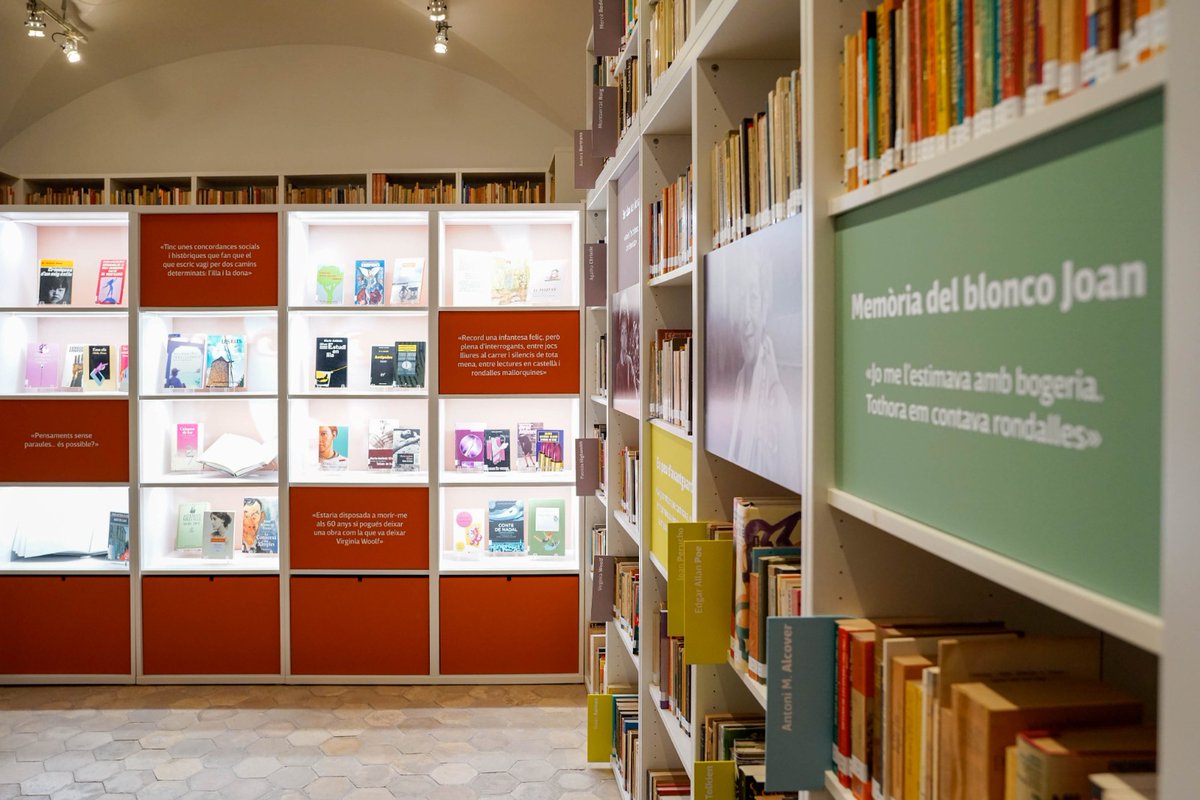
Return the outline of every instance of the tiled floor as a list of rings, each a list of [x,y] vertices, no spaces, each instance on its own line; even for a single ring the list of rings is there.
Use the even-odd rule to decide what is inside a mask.
[[[465,799],[494,796],[531,800],[615,800],[619,797],[610,770],[588,770],[584,757],[585,695],[577,686],[316,686],[0,687],[0,798],[43,797],[64,800],[104,797],[133,800],[295,798],[370,800],[396,798]]]

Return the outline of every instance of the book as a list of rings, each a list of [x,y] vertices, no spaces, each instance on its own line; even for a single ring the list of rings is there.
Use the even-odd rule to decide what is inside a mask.
[[[453,306],[486,306],[492,304],[492,273],[495,261],[493,254],[487,252],[459,249],[454,249],[452,255],[453,273],[452,271]]]
[[[208,559],[215,559],[232,560],[234,551],[233,528],[234,513],[225,511],[209,511],[207,513],[201,550],[202,557]]]
[[[274,498],[254,497],[245,497],[243,501],[239,552],[250,554],[275,554],[279,552],[278,529],[278,503]]]
[[[461,423],[456,426],[455,433],[455,467],[459,470],[482,470],[484,466],[484,423]]]
[[[184,472],[201,471],[203,466],[198,459],[204,448],[203,423],[185,422],[175,424],[175,435],[173,449],[171,455],[171,472]]]
[[[341,267],[334,265],[318,265],[316,273],[316,280],[315,303],[319,305],[343,305],[344,274]]]
[[[333,424],[335,425],[319,425],[318,430],[318,464],[320,469],[324,471],[346,471],[349,466],[348,452],[349,434],[349,427],[345,425]]]
[[[356,260],[355,265],[355,305],[366,306],[382,305],[384,297],[384,280],[385,262],[381,260]]]
[[[559,556],[565,555],[566,529],[565,502],[560,499],[535,499],[529,501],[529,554],[534,555]]]
[[[125,512],[109,512],[107,556],[109,561],[129,561],[130,523],[129,513]]]
[[[800,500],[785,497],[773,498],[748,498],[736,497],[734,501],[734,541],[735,561],[734,584],[734,626],[731,632],[731,650],[736,668],[744,673],[748,666],[750,550],[755,547],[800,546]]]
[[[537,470],[537,456],[538,432],[543,429],[543,424],[539,422],[518,423],[517,432],[517,469],[529,471]]]
[[[243,336],[210,334],[206,337],[204,382],[205,388],[220,388],[245,389],[246,368],[245,340]]]
[[[367,434],[368,469],[392,471],[394,462],[394,434],[399,425],[399,419],[372,419],[368,421]]]
[[[394,263],[393,275],[389,302],[393,305],[419,305],[422,291],[422,283],[424,267],[424,259],[419,257],[397,258]]]
[[[484,467],[486,471],[492,472],[509,471],[511,467],[510,442],[510,429],[489,428],[484,430]]]
[[[488,500],[488,551],[495,553],[525,553],[525,524],[523,503],[518,500]]]
[[[87,356],[87,374],[83,382],[84,391],[112,391],[114,386],[111,350],[110,345],[89,345]]]
[[[315,387],[320,388],[343,388],[347,387],[348,369],[348,339],[344,337],[316,337],[315,366]]]
[[[38,305],[70,305],[71,301],[73,274],[73,260],[56,260],[44,259],[40,261],[38,292]]]
[[[58,388],[59,384],[61,351],[59,345],[51,343],[31,343],[27,345],[25,383],[25,389],[35,389]]]
[[[425,382],[426,342],[397,341],[395,345],[396,356],[395,367],[396,385],[402,388],[424,388]]]
[[[129,384],[129,344],[120,344],[117,363],[117,391],[127,391]]]
[[[420,470],[420,455],[421,433],[419,428],[407,427],[397,427],[393,433],[392,467],[394,471],[403,472],[415,472]]]
[[[451,517],[454,525],[453,534],[453,546],[455,551],[459,553],[477,553],[482,550],[485,539],[485,529],[486,519],[484,510],[478,508],[454,509]]]
[[[530,277],[530,268],[528,259],[502,254],[494,254],[491,284],[491,303],[495,305],[506,305],[523,304],[527,301]]]
[[[195,503],[183,503],[179,505],[175,545],[175,550],[195,550],[201,548],[209,510],[209,504],[205,501]]]
[[[127,263],[125,259],[103,259],[100,261],[95,300],[96,304],[118,305],[122,304]]]
[[[1120,726],[1058,731],[1024,731],[1018,735],[1016,749],[1016,789],[1018,797],[1086,797],[1090,789],[1089,775],[1112,771],[1151,772],[1157,768],[1157,740],[1155,728],[1147,726]]]
[[[273,439],[263,442],[241,435],[228,433],[223,434],[199,456],[198,460],[201,464],[224,472],[234,477],[241,477],[265,467],[275,460],[277,453],[277,442]]]
[[[186,389],[197,390],[202,388],[204,384],[205,351],[208,338],[202,334],[193,336],[176,333],[170,333],[166,343],[166,364],[163,387],[169,389]]]
[[[529,281],[528,300],[530,304],[543,305],[560,305],[565,303],[567,266],[565,261],[553,260],[555,261],[533,261],[529,267]]]
[[[394,386],[396,382],[396,350],[394,345],[372,345],[371,352],[370,385],[375,386]]]
[[[558,472],[564,470],[564,433],[562,429],[541,429],[537,435],[537,471]]]
[[[1106,772],[1088,776],[1091,787],[1090,797],[1094,800],[1155,800],[1158,796],[1158,775],[1153,772],[1124,772],[1120,773]]]
[[[67,388],[75,388],[82,389],[86,371],[87,355],[87,348],[81,344],[69,344],[64,352],[62,376],[62,387]]]
[[[8,504],[5,509],[5,520],[13,534],[11,552],[14,558],[24,559],[45,557],[82,556],[103,556],[107,554],[108,540],[107,516],[103,512],[89,504],[75,503],[59,503],[50,514],[40,503]]]

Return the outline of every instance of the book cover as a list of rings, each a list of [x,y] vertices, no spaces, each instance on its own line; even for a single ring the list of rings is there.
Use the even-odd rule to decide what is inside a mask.
[[[452,302],[454,306],[487,306],[492,304],[492,274],[495,258],[491,253],[471,250],[455,249],[452,254],[453,271],[452,275],[453,295]]]
[[[233,529],[234,513],[225,511],[209,511],[206,516],[204,533],[202,543],[202,557],[208,559],[216,559],[231,560],[234,552]]]
[[[176,333],[168,334],[166,345],[166,367],[164,375],[164,388],[197,390],[203,387],[205,354],[207,338],[204,334],[192,336]]]
[[[391,471],[393,467],[394,447],[394,434],[399,425],[399,419],[372,419],[368,421],[367,434],[368,469]]]
[[[523,502],[516,500],[488,500],[488,551],[495,553],[514,553],[519,554],[525,552],[525,531]]]
[[[484,464],[485,470],[490,472],[509,471],[511,467],[510,441],[511,433],[509,429],[493,429],[484,430]]]
[[[467,509],[454,509],[452,516],[454,526],[453,535],[453,545],[456,553],[478,553],[483,549],[486,517],[484,509],[474,508]]]
[[[537,499],[529,501],[529,551],[530,555],[564,556],[566,551],[565,546],[566,527],[565,510],[565,502],[561,499]]]
[[[222,388],[245,389],[246,369],[245,340],[242,336],[211,334],[206,338],[204,384],[208,388]]]
[[[495,254],[492,272],[491,291],[491,303],[497,305],[506,305],[523,304],[527,302],[530,279],[530,268],[529,261],[522,257],[514,257],[504,254]]]
[[[537,435],[537,471],[552,472],[561,472],[564,468],[564,431],[560,429],[541,429]]]
[[[348,337],[316,337],[315,364],[315,387],[320,388],[343,388],[347,387],[348,369]]]
[[[394,471],[403,472],[415,472],[420,470],[420,457],[421,433],[419,428],[409,427],[397,427],[393,433],[392,467]]]
[[[219,470],[235,477],[240,477],[272,464],[277,456],[277,441],[273,437],[264,443],[246,436],[225,432],[214,443],[205,449],[198,459],[203,465]]]
[[[355,305],[366,306],[382,305],[384,297],[384,280],[385,262],[381,260],[356,260],[355,265]]]
[[[53,260],[45,259],[40,261],[39,274],[38,305],[70,305],[71,301],[73,274],[73,260]]]
[[[390,305],[420,305],[424,265],[424,259],[419,257],[397,258],[394,263],[393,277],[391,286]]]
[[[348,453],[349,427],[345,425],[321,425],[318,429],[318,461],[320,469],[326,471],[346,471],[349,466]]]
[[[538,433],[543,427],[543,423],[537,422],[518,423],[517,432],[517,469],[522,470],[532,471],[537,469],[537,455]]]
[[[128,512],[109,512],[109,517],[107,557],[111,561],[129,561],[129,542],[130,538],[129,517]]]
[[[241,524],[241,531],[239,551],[243,553],[266,554],[278,554],[278,502],[275,498],[255,497],[244,497],[243,502]]]
[[[319,305],[342,305],[344,301],[343,297],[344,291],[344,272],[341,267],[334,265],[318,265],[316,273],[315,303]]]
[[[179,505],[175,546],[175,550],[195,550],[201,548],[205,529],[208,520],[209,504],[205,502],[197,503],[183,503]]]
[[[394,345],[372,345],[371,352],[371,359],[370,382],[372,386],[393,386],[396,382],[396,350]]]
[[[171,472],[182,472],[201,471],[203,466],[198,459],[204,448],[203,423],[185,422],[175,424],[175,436],[171,459]]]
[[[111,350],[110,345],[89,345],[87,353],[87,374],[83,382],[85,391],[112,391],[114,386]]]
[[[61,352],[59,345],[50,343],[30,343],[27,347],[25,382],[25,389],[59,388],[59,381]]]
[[[533,261],[529,269],[529,283],[528,300],[530,304],[539,305],[560,305],[565,302],[566,288],[567,262],[559,260],[551,261]]]
[[[123,299],[127,261],[123,259],[103,259],[100,261],[95,300],[96,304],[119,305]]]
[[[67,388],[73,388],[82,389],[86,371],[87,357],[87,349],[85,345],[79,344],[69,344],[64,352],[62,376],[62,387]]]
[[[485,428],[482,423],[461,423],[456,426],[455,433],[455,464],[457,470],[480,470],[484,468],[484,434]]]
[[[117,363],[117,387],[118,391],[127,391],[129,383],[129,344],[123,344],[119,346],[119,351]]]
[[[395,347],[396,352],[395,373],[397,386],[404,388],[423,388],[425,384],[425,358],[426,342],[404,342],[396,342]]]

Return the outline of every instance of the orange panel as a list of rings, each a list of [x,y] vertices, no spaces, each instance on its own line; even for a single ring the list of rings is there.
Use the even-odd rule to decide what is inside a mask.
[[[290,489],[290,556],[292,569],[427,569],[429,564],[429,488],[370,488],[348,487],[318,488],[306,487]]]
[[[280,636],[279,579],[275,576],[155,576],[143,578],[143,670],[146,675],[179,674],[280,674]]]
[[[132,675],[131,658],[130,585],[128,576],[13,576],[0,579],[0,674]]]
[[[427,675],[429,671],[429,582],[427,577],[337,576],[298,576],[291,579],[291,647],[292,673],[303,675]]]
[[[274,306],[278,304],[278,261],[279,217],[273,213],[215,213],[211,214],[147,214],[141,216],[140,253],[140,303],[146,307],[235,307]]]
[[[129,480],[129,403],[122,399],[87,400],[49,399],[19,400],[0,400],[0,419],[4,420],[5,433],[0,438],[0,481],[25,482],[37,481],[58,482],[125,482]]]
[[[579,390],[579,315],[577,311],[442,311],[439,315],[439,391],[444,394],[577,394]]]
[[[531,576],[443,577],[440,583],[440,664],[442,674],[509,674],[574,673],[579,670],[579,637],[578,576]]]

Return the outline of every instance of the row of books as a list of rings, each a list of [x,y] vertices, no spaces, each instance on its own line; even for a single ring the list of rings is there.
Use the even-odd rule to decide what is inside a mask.
[[[695,214],[694,209],[694,187],[693,168],[690,163],[685,172],[674,181],[663,188],[661,196],[648,204],[648,246],[649,276],[653,278],[691,264],[695,259],[694,242]]]
[[[736,714],[728,712],[713,712],[705,715],[703,752],[705,761],[732,761],[734,768],[734,797],[738,800],[755,800],[759,798],[770,798],[774,800],[794,800],[798,794],[794,792],[766,792],[765,787],[766,732],[765,719],[761,714]]]
[[[801,504],[799,498],[786,497],[735,497],[733,503],[734,579],[733,617],[731,626],[730,659],[736,670],[749,674],[751,654],[750,644],[751,556],[755,548],[780,548],[779,555],[798,553],[801,545]],[[761,662],[757,646],[753,657]],[[757,672],[762,675],[760,662]],[[796,548],[792,552],[782,548]]]
[[[418,180],[404,183],[393,183],[388,175],[377,173],[372,175],[372,202],[379,204],[439,204],[454,203],[456,194],[456,181],[440,179],[426,183]]]
[[[113,189],[110,193],[110,203],[117,205],[148,205],[152,206],[175,205],[186,205],[191,203],[192,192],[189,188],[155,185],[143,185],[136,187],[125,187]]]
[[[658,640],[657,645],[658,661],[653,679],[659,690],[658,702],[661,709],[670,712],[683,731],[690,736],[691,732],[691,703],[692,667],[684,661],[684,637],[668,635],[667,610],[666,604],[660,604],[658,615]]]
[[[545,203],[545,182],[541,179],[534,180],[527,179],[521,180],[497,181],[461,187],[461,202],[469,204],[485,203],[506,204],[531,203]]]
[[[54,391],[71,390],[107,392],[128,390],[129,374],[129,348],[127,344],[115,345],[101,344],[97,345],[69,344],[64,348],[54,343],[31,343],[27,345],[24,386],[25,391]]]
[[[648,55],[650,79],[647,85],[647,95],[651,94],[658,79],[671,65],[686,41],[689,31],[689,0],[659,0],[653,5],[646,42]]]
[[[629,519],[632,524],[637,525],[640,511],[638,497],[638,489],[641,479],[639,450],[634,447],[625,446],[620,449],[621,465],[621,470],[618,488],[618,507]]]
[[[748,676],[762,685],[766,683],[766,619],[773,616],[797,616],[801,615],[803,575],[801,561],[801,548],[793,546],[751,547],[749,557],[748,595],[747,672]]]
[[[512,447],[512,433],[509,427],[488,427],[483,423],[460,423],[456,425],[454,461],[456,471],[506,472],[514,469],[519,471],[562,472],[565,468],[566,437],[564,429],[548,429],[539,422],[518,423],[515,459]]]
[[[606,334],[601,334],[593,345],[592,372],[592,383],[598,395],[607,397],[608,393],[609,379],[608,345]]]
[[[67,259],[42,259],[39,264],[38,305],[68,305],[72,303],[74,276],[74,261]],[[101,259],[97,276],[95,299],[96,305],[118,305],[123,303],[127,263],[125,259]]]
[[[426,343],[422,341],[401,341],[394,344],[380,345],[371,345],[370,385],[374,387],[392,387],[415,389],[425,387]],[[347,388],[349,379],[349,366],[348,361],[349,339],[345,337],[316,337],[315,350],[314,386],[321,389]]]
[[[607,553],[607,526],[603,523],[597,523],[591,527],[587,543],[587,549],[585,555],[585,564],[594,564],[594,557]]]
[[[198,188],[196,194],[196,202],[200,205],[249,205],[272,204],[277,203],[277,186],[246,186],[235,188]]]
[[[512,252],[454,249],[452,256],[453,270],[452,274],[453,304],[458,306],[533,305],[556,305],[563,302],[568,278],[566,260],[534,260],[530,255]]]
[[[457,554],[469,556],[485,554],[509,555],[565,556],[567,530],[565,501],[561,499],[539,498],[526,501],[510,499],[487,500],[487,508],[460,508],[452,510],[451,517],[453,525],[453,551]]]
[[[188,554],[197,554],[204,559],[232,560],[236,554],[248,555],[279,554],[279,513],[277,497],[244,497],[241,509],[211,510],[209,502],[190,502],[179,504],[175,544],[176,551]]]
[[[614,590],[614,622],[620,630],[624,632],[631,642],[633,655],[638,655],[640,644],[640,568],[635,557],[618,557],[614,558],[615,565]]]
[[[1085,796],[1089,791],[1088,774],[1117,771],[1146,772],[1156,769],[1156,734],[1153,726],[1142,726],[1142,702],[1101,680],[1101,642],[1085,637],[1026,637],[996,621],[957,621],[928,618],[840,619],[837,624],[836,665],[835,766],[839,781],[860,800],[885,797],[895,800],[995,800]]]
[[[386,290],[388,286],[386,259],[362,259],[354,261],[354,291],[351,304],[358,306],[377,306],[386,304],[390,305],[413,306],[420,303],[424,271],[424,257],[405,257],[395,259],[391,274],[390,291]],[[315,304],[320,305],[344,305],[345,272],[341,266],[334,264],[322,264],[317,267],[315,279]]]
[[[711,151],[710,166],[714,188],[711,199],[712,241],[714,249],[799,212],[802,194],[801,144],[802,140],[801,109],[801,75],[799,69],[777,79],[775,86],[768,94],[766,110],[758,112],[754,117],[743,119],[737,130],[731,131]]]
[[[37,191],[27,192],[25,196],[25,203],[29,205],[102,205],[104,201],[104,192],[102,187],[76,186],[64,186],[60,187],[45,187]]]
[[[612,717],[612,763],[625,795],[635,800],[640,800],[642,791],[641,772],[640,724],[638,714],[638,698],[635,687],[629,686],[611,687]]]
[[[292,204],[365,204],[367,200],[365,187],[352,185],[325,187],[301,187],[295,186],[289,182],[286,187],[285,198],[287,203]]]
[[[607,641],[606,626],[602,623],[590,623],[586,634],[587,644],[587,660],[585,664],[585,681],[590,693],[605,693],[606,681],[606,663]]]
[[[10,184],[0,185],[0,205],[13,205],[16,201],[16,194],[15,187]]]
[[[691,401],[692,397],[692,331],[681,329],[658,329],[651,353],[653,374],[650,389],[650,415],[685,429],[690,433],[692,429]]]
[[[671,797],[691,797],[691,781],[686,771],[678,770],[647,770],[647,787],[650,800]]]
[[[399,419],[370,419],[367,426],[367,450],[366,469],[371,470],[401,472],[415,472],[420,470],[421,430],[418,426],[403,425]],[[317,467],[323,471],[347,471],[355,466],[349,456],[350,425],[342,424],[322,424],[317,427]]]
[[[244,336],[224,334],[192,334],[170,333],[167,338],[165,367],[163,388],[192,390],[211,389],[227,389],[244,390],[246,386],[246,342]]]
[[[599,463],[600,469],[598,490],[606,495],[608,484],[607,439],[607,423],[593,423],[593,429],[594,435],[599,443]]]
[[[129,558],[129,513],[109,510],[105,521],[104,513],[89,509],[76,509],[74,514],[67,512],[71,519],[64,519],[62,514],[47,515],[44,508],[35,511],[46,517],[45,521],[24,518],[16,521],[10,550],[13,559],[51,559],[81,557],[97,557],[116,562],[127,562]]]
[[[998,129],[1061,98],[1108,80],[1121,69],[1133,67],[1166,48],[1166,0],[886,0],[873,10],[863,11],[860,29],[845,36],[843,69],[844,182],[849,191]]]

